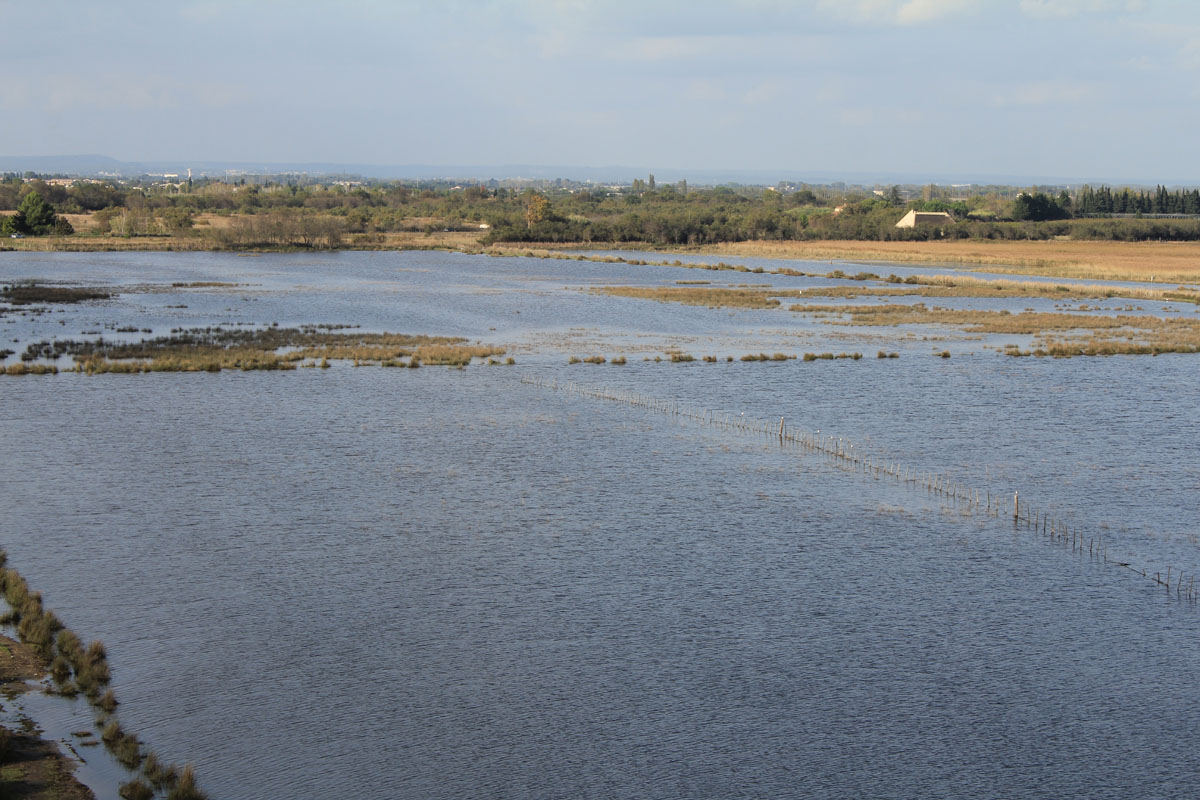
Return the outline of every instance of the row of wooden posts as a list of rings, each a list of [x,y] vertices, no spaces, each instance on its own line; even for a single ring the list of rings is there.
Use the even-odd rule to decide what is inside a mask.
[[[563,393],[612,402],[747,435],[762,435],[778,440],[782,446],[798,446],[807,451],[823,455],[838,467],[876,477],[887,477],[938,496],[953,500],[970,513],[980,513],[999,518],[1011,517],[1014,527],[1023,527],[1071,548],[1075,552],[1127,569],[1153,581],[1178,597],[1194,603],[1200,601],[1200,589],[1194,588],[1194,577],[1169,565],[1165,573],[1149,573],[1125,560],[1109,558],[1105,541],[1064,520],[1032,507],[1014,490],[1010,503],[1007,496],[968,486],[940,473],[918,470],[890,460],[882,460],[843,438],[819,431],[811,432],[787,425],[783,416],[777,422],[694,407],[676,401],[644,395],[627,389],[595,387],[526,375],[521,382]]]

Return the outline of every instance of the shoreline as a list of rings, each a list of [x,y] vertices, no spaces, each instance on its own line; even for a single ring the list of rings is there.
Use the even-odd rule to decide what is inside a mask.
[[[6,798],[45,797],[66,800],[96,800],[94,791],[81,782],[75,774],[79,763],[54,742],[41,736],[33,721],[25,716],[21,725],[3,724],[3,749],[0,753],[1,775],[0,786]],[[9,704],[19,695],[41,690],[35,683],[48,675],[48,668],[31,646],[0,633],[0,688]]]
[[[343,244],[330,248],[287,246],[228,247],[201,236],[123,237],[79,235],[11,240],[0,245],[0,252],[200,252],[261,253],[432,250],[519,257],[568,250],[602,251],[623,250],[669,254],[838,262],[910,264],[936,266],[954,265],[965,270],[1064,278],[1162,283],[1200,283],[1200,242],[1151,242],[963,240],[926,242],[901,242],[838,240],[798,241],[750,241],[692,246],[657,246],[642,242],[502,243],[484,244],[478,232],[368,234],[349,237]]]

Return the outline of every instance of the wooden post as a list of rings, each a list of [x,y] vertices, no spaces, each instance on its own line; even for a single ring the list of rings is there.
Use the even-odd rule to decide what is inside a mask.
[[[1014,525],[1018,521],[1019,513],[1019,492],[1014,492],[1014,511],[1013,515]]]

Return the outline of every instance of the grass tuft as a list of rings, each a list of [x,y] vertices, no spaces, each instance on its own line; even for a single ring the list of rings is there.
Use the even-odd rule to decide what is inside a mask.
[[[154,791],[152,787],[141,779],[134,779],[133,781],[127,782],[120,785],[118,791],[119,796],[125,800],[151,800],[154,796]]]
[[[193,765],[187,764],[182,770],[175,785],[167,794],[167,800],[206,800],[206,795],[196,787]]]

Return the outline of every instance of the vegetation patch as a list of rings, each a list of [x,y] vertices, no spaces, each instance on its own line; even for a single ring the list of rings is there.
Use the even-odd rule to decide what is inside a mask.
[[[688,252],[700,252],[714,255],[807,260],[845,259],[983,267],[992,272],[1094,280],[1155,281],[1185,283],[1200,280],[1200,243],[1171,241],[1088,241],[1057,240],[1043,237],[1035,241],[996,236],[992,238],[925,241],[856,241],[845,239],[818,241],[777,241],[763,240],[716,244],[687,248]],[[781,267],[776,274],[794,274],[793,270]],[[1122,225],[1144,222],[1138,220],[1118,220]],[[1067,223],[1046,223],[1060,227]]]
[[[31,344],[22,358],[57,358],[67,355],[76,359],[75,370],[86,374],[199,371],[217,372],[226,369],[253,370],[293,370],[301,362],[311,360],[313,365],[328,366],[328,359],[352,360],[357,363],[400,366],[396,359],[409,358],[408,366],[426,364],[466,366],[472,359],[504,354],[505,348],[467,343],[465,338],[383,333],[335,332],[328,326],[306,326],[301,328],[231,329],[217,327],[173,331],[172,335],[135,342],[119,342],[103,340],[61,340]],[[57,371],[53,365],[34,365],[26,368],[31,372],[40,367]]]
[[[594,287],[592,292],[614,296],[653,300],[661,302],[672,302],[713,308],[725,307],[761,309],[778,307],[781,302],[762,290],[714,288],[667,287]]]
[[[824,306],[799,304],[791,306],[791,310],[828,318],[830,324],[864,326],[895,326],[909,324],[934,324],[955,326],[969,333],[992,334],[1022,334],[1035,336],[1035,350],[1023,351],[1016,345],[1006,346],[1002,352],[1012,355],[1052,355],[1062,357],[1078,355],[1131,355],[1200,352],[1200,320],[1184,318],[1169,319],[1145,315],[1125,315],[1107,316],[1086,314],[961,310],[901,304]]]
[[[1175,290],[1094,285],[1060,284],[1044,282],[977,278],[969,276],[948,276],[920,275],[901,278],[894,274],[882,279],[872,275],[865,280],[884,280],[889,283],[905,285],[876,287],[854,286],[820,287],[803,290],[803,296],[852,298],[866,296],[980,297],[991,298],[1035,297],[1057,299],[1087,299],[1124,298],[1153,301],[1173,301],[1200,304],[1200,290],[1181,286]],[[850,280],[864,280],[861,276],[851,276]],[[794,293],[781,293],[780,296],[794,296]],[[842,277],[831,273],[825,277]]]
[[[796,355],[789,355],[781,352],[777,352],[773,354],[761,353],[754,354],[754,353],[743,355],[740,360],[744,362],[763,361],[783,361],[796,359]]]
[[[0,549],[0,591],[9,607],[5,622],[16,624],[21,644],[0,637],[0,684],[10,688],[17,682],[49,674],[61,694],[74,695],[78,686],[98,713],[97,728],[101,730],[100,738],[117,761],[132,771],[141,767],[143,776],[121,786],[121,797],[148,797],[144,790],[154,787],[168,791],[167,797],[200,798],[206,797],[197,787],[190,767],[166,766],[113,716],[118,705],[113,689],[100,690],[112,680],[105,646],[97,640],[87,646],[50,611],[44,608],[41,594],[31,590],[24,578],[7,564],[7,555]],[[18,760],[21,776],[34,775],[26,793],[0,792],[1,796],[84,798],[93,797],[91,792],[70,778],[71,766],[52,744],[0,727],[0,757],[11,763]],[[24,753],[36,753],[35,759],[24,761],[13,757],[13,742],[19,742]],[[73,733],[83,746],[95,746],[90,730]]]
[[[862,357],[861,353],[856,352],[852,353],[843,352],[835,354],[831,352],[818,353],[805,353],[802,360],[808,362],[819,360],[834,360],[843,359],[860,360]]]
[[[73,287],[51,286],[30,283],[28,284],[14,284],[0,288],[0,297],[12,305],[53,304],[70,304],[93,300],[109,299],[114,293],[102,289]]]

